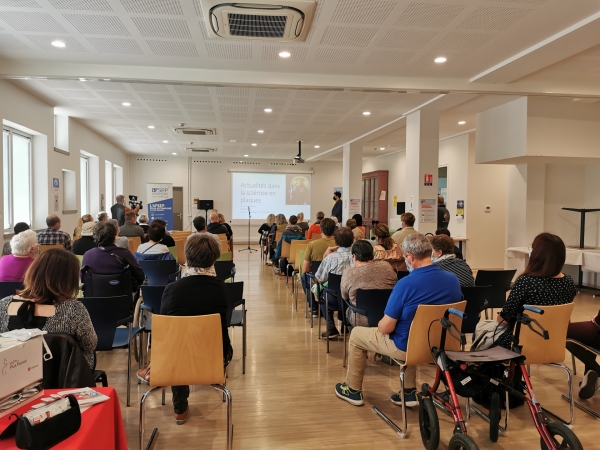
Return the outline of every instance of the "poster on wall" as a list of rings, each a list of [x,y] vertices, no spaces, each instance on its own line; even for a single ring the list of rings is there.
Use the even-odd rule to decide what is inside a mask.
[[[355,215],[356,214],[361,214],[361,199],[350,199],[350,206],[349,217],[351,217]]]
[[[437,199],[421,199],[421,223],[436,223],[437,219]]]
[[[457,200],[457,202],[456,217],[459,219],[464,219],[464,200]]]
[[[433,175],[431,174],[424,174],[424,186],[432,186],[433,184],[432,179],[433,181]]]
[[[155,219],[159,219],[164,220],[167,224],[167,230],[171,230],[173,226],[173,193],[172,184],[168,183],[147,183],[147,202],[149,221],[150,222]]]

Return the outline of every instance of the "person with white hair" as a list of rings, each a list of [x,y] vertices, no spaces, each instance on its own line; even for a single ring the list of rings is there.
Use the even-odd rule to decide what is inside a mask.
[[[129,247],[129,241],[127,237],[119,235],[120,229],[118,225],[118,221],[115,219],[109,219],[108,222],[113,224],[115,226],[117,234],[117,237],[115,241],[115,245],[118,247],[128,249]]]
[[[104,211],[100,211],[97,215],[97,222],[106,222],[108,219],[108,213]]]
[[[25,230],[13,236],[10,242],[11,248],[11,254],[5,256],[0,259],[0,281],[22,281],[25,273],[34,260],[33,256],[38,253],[39,249],[38,240],[35,231],[31,230]]]

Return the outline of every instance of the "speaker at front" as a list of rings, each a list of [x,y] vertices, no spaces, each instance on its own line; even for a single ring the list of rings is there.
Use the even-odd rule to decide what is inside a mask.
[[[212,200],[199,200],[197,204],[197,209],[200,210],[210,210],[214,209],[214,201]]]
[[[397,207],[396,205],[397,211],[397,215],[400,215],[405,213],[405,202],[397,202]]]

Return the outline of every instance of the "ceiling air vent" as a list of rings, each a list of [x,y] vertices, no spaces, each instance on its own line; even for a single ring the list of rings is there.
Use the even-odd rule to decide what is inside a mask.
[[[217,134],[216,129],[214,128],[203,128],[189,127],[185,127],[179,126],[181,127],[171,127],[175,133],[187,135],[209,136],[213,136]]]
[[[313,0],[242,0],[227,3],[222,0],[200,0],[202,7],[207,28],[213,37],[232,39],[257,39],[271,41],[305,41],[316,10],[317,1]]]
[[[206,153],[215,152],[218,150],[215,148],[195,147],[188,147],[184,149],[186,150],[185,151],[193,153]]]

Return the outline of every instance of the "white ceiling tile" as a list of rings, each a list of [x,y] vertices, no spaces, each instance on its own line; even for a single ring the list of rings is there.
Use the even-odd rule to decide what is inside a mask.
[[[361,53],[361,50],[340,49],[328,48],[321,48],[317,53],[314,60],[315,63],[340,64],[352,64],[356,62]]]
[[[135,100],[135,99],[131,93],[127,92],[117,92],[105,91],[101,91],[97,93],[99,94],[98,95],[105,99],[111,99],[124,101],[127,100]]]
[[[280,52],[284,50],[289,51],[290,49],[286,47],[280,46],[277,47],[273,46],[264,46],[262,53],[262,60],[277,61],[282,63],[291,62],[304,62],[308,49],[309,48],[295,47],[290,51],[291,55],[289,58],[281,58],[279,55]]]
[[[440,4],[434,3],[422,3],[412,2],[402,14],[395,25],[414,27],[430,27],[441,28],[447,25],[468,6],[464,5]]]
[[[153,119],[153,116],[149,114],[143,115],[130,114],[126,114],[127,117],[131,119]]]
[[[169,102],[173,102],[174,100],[172,95],[170,94],[154,93],[138,93],[139,97],[144,100],[162,102],[160,101]]]
[[[242,113],[247,114],[248,110],[248,109],[247,105],[221,105],[223,104],[219,105],[219,111],[224,112],[231,112]]]
[[[179,106],[175,103],[161,102],[147,101],[146,104],[148,107],[153,108],[169,109],[174,110],[179,110]]]
[[[81,99],[88,98],[96,98],[94,94],[86,90],[80,90],[82,91],[74,90],[57,90],[58,93],[68,98],[77,98]]]
[[[175,41],[166,41],[148,40],[147,43],[155,55],[164,56],[193,57],[197,57],[199,56],[196,48],[193,42]]]
[[[263,111],[264,108],[269,107],[273,108],[274,107],[282,107],[285,105],[286,101],[285,99],[273,98],[256,98],[255,101],[255,105],[257,106],[257,110]]]
[[[248,103],[248,98],[240,97],[218,97],[218,101],[219,105],[223,104],[236,105],[247,105]]]
[[[367,47],[379,29],[377,28],[339,27],[336,26],[328,26],[325,31],[319,45],[321,45],[355,47]]]
[[[178,0],[121,0],[121,2],[126,11],[133,13],[153,14],[174,15],[183,15],[183,11]]]
[[[132,20],[140,32],[142,36],[147,37],[169,38],[182,39],[192,39],[189,29],[185,20],[177,19],[151,18],[145,17],[131,17]]]
[[[120,19],[116,16],[82,14],[62,14],[81,34],[98,35],[106,35],[129,36],[130,34]]]
[[[302,102],[304,106],[310,103],[309,107],[313,105],[315,100],[319,101],[323,101],[330,93],[329,91],[317,90],[298,90],[295,92],[293,104],[297,105]],[[313,100],[313,102],[306,102],[308,101],[299,102],[295,99]]]
[[[496,36],[495,34],[467,33],[457,32],[451,32],[438,43],[434,47],[434,49],[444,50],[473,51],[484,45]]]
[[[173,88],[178,94],[188,94],[205,95],[209,95],[209,91],[207,87],[203,86],[180,85],[174,85]]]
[[[424,46],[439,33],[435,31],[420,30],[400,29],[392,29],[385,35],[383,39],[379,42],[378,47],[404,49],[420,49]]]
[[[101,53],[126,54],[134,54],[143,55],[143,51],[139,47],[134,39],[104,38],[87,37],[86,39]]]
[[[0,18],[16,30],[19,31],[45,32],[52,33],[68,33],[50,14],[39,12],[0,11],[0,12]]]
[[[209,58],[222,59],[249,60],[252,59],[252,48],[250,45],[238,44],[231,44],[207,43],[205,44]]]
[[[85,83],[85,85],[97,91],[127,91],[126,87],[121,83],[116,82],[96,81],[89,81]]]
[[[79,105],[84,106],[101,106],[105,105],[105,102],[99,99],[71,99],[72,102]]]
[[[122,116],[118,114],[112,113],[94,113],[94,117],[95,116],[101,119],[122,119]]]
[[[336,92],[333,96],[332,100],[337,101],[356,102],[363,101],[369,98],[371,94],[367,93],[359,92]]]
[[[373,51],[368,57],[363,64],[375,65],[390,66],[402,66],[416,54],[416,52],[408,51]]]
[[[54,35],[50,36],[46,35],[26,35],[24,36],[34,43],[43,50],[47,51],[70,52],[89,52],[75,37],[69,36],[58,36]],[[65,43],[66,47],[62,48],[58,48],[50,44],[55,40],[60,40]]]
[[[212,101],[210,97],[203,96],[189,95],[180,95],[178,96],[181,101],[185,103],[205,103],[212,104]]]
[[[26,50],[30,50],[31,48],[16,37],[12,35],[6,34],[0,34],[0,49],[5,49]]]
[[[114,115],[115,111],[113,109],[107,106],[93,106],[89,105],[91,106],[85,106],[84,108],[89,111],[92,112],[97,112],[101,113],[106,112],[113,113]]]
[[[113,11],[107,0],[48,0],[56,9],[63,10],[75,10],[80,11],[84,10],[96,12],[100,12]]]
[[[491,30],[506,30],[533,11],[533,9],[515,8],[484,6],[480,6],[467,18],[457,26],[457,28],[468,29]]]
[[[216,116],[214,112],[206,111],[189,111],[188,114],[189,115],[191,119],[212,119]]]
[[[166,86],[161,84],[147,83],[130,83],[129,85],[137,92],[148,92],[167,93],[169,92]]]
[[[250,89],[246,88],[228,87],[218,87],[214,89],[216,89],[216,93],[219,97],[224,96],[244,97],[248,97],[250,93]]]
[[[56,89],[78,89],[85,90],[85,87],[77,81],[69,80],[40,80],[39,82],[51,88]]]
[[[189,104],[191,103],[184,103],[183,105],[186,111],[192,113],[192,111],[213,111],[213,107],[211,103],[203,104],[195,103]]]
[[[490,1],[499,2],[510,3],[531,4],[543,4],[547,2],[549,0],[487,0]]]
[[[256,92],[256,97],[277,98],[287,98],[292,91],[287,89],[257,89]]]
[[[40,6],[36,1],[32,0],[0,0],[0,6],[12,7],[19,8],[40,8]]]
[[[382,24],[391,12],[397,3],[396,1],[370,0],[339,0],[330,22],[337,23],[366,24]]]

